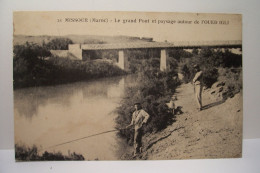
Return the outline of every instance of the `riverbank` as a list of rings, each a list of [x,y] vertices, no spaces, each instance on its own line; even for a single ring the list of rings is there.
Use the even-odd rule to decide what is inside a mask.
[[[173,78],[177,74],[173,72],[161,72],[158,70],[153,68],[149,68],[149,64],[145,66],[143,71],[139,73],[134,86],[128,87],[125,89],[125,93],[124,97],[121,101],[119,106],[117,109],[117,113],[118,115],[116,119],[117,128],[123,129],[119,132],[120,137],[125,138],[130,146],[133,144],[134,137],[132,129],[124,129],[128,125],[129,125],[132,119],[132,115],[134,111],[134,103],[141,103],[142,108],[150,115],[147,125],[143,129],[145,133],[157,132],[165,128],[173,122],[173,115],[166,105],[169,101],[176,88],[179,84],[179,80]]]
[[[176,102],[176,106],[182,106],[183,114],[177,115],[175,119],[176,122],[169,126],[165,129],[157,133],[146,134],[143,138],[143,153],[136,159],[149,160],[161,160],[184,159],[222,158],[237,158],[242,156],[242,114],[243,110],[242,105],[242,94],[239,93],[223,102],[221,97],[212,94],[212,89],[203,90],[203,100],[204,110],[200,111],[197,111],[197,106],[194,97],[193,89],[191,84],[183,84],[177,88],[176,92],[178,99]],[[130,153],[127,153],[124,159],[132,159]]]
[[[111,77],[126,74],[126,72],[120,68],[111,61],[108,61],[104,59],[89,61],[74,60],[67,57],[62,58],[55,56],[51,54],[49,49],[45,46],[41,46],[33,43],[27,43],[23,45],[15,45],[13,51],[14,55],[13,58],[13,89],[22,88],[37,86],[46,86],[62,84],[75,82],[79,81],[83,81],[100,78]]]
[[[30,87],[37,86],[49,86],[76,82],[83,81],[87,81],[95,79],[105,78],[123,75],[127,73],[118,67],[110,62],[102,61],[91,61],[87,62],[81,61],[75,61],[68,59],[64,59],[53,57],[48,60],[39,60],[30,70],[27,66],[25,72],[21,73],[19,68],[26,68],[24,67],[18,67],[17,63],[14,62],[14,78],[13,85],[14,89]]]

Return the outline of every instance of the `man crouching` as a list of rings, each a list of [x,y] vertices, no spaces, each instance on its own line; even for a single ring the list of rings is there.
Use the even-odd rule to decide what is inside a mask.
[[[132,115],[132,118],[131,123],[125,128],[128,128],[132,126],[134,126],[135,131],[134,138],[134,147],[135,151],[134,152],[134,156],[141,152],[143,129],[142,131],[143,124],[147,123],[148,120],[150,116],[148,113],[143,110],[140,103],[136,103],[134,104],[135,110]]]

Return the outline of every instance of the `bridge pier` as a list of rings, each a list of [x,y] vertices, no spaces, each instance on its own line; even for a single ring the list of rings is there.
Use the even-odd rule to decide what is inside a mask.
[[[119,55],[118,58],[118,65],[121,69],[126,70],[128,70],[128,58],[124,50],[119,50],[118,55]]]
[[[168,70],[169,66],[168,57],[169,59],[168,50],[169,49],[161,49],[160,66],[160,70],[163,71]],[[124,50],[119,50],[118,52],[119,58],[118,56],[118,61],[117,65],[122,69],[124,70],[128,70],[128,59],[127,55],[126,55]]]
[[[166,49],[161,49],[160,65],[160,70],[163,71],[167,70],[169,66],[168,61],[169,55],[168,54],[168,50]]]
[[[68,47],[69,53],[75,57],[76,58],[80,60],[82,60],[82,51],[81,44],[69,44]]]

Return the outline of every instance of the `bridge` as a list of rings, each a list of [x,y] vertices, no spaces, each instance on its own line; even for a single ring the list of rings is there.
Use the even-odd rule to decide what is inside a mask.
[[[137,49],[160,49],[161,51],[160,62],[160,70],[164,71],[165,70],[167,69],[168,63],[168,56],[169,58],[168,52],[170,48],[177,49],[186,49],[201,48],[205,47],[216,48],[242,48],[242,41],[240,40],[234,40],[232,41],[200,41],[194,42],[190,41],[176,42],[141,42],[127,43],[105,44],[69,44],[69,53],[73,54],[76,58],[81,60],[83,59],[82,54],[83,50],[86,54],[90,51],[98,50],[96,51],[114,50],[118,51],[118,61],[117,65],[122,69],[127,70],[128,64],[128,58],[125,53],[126,50]]]

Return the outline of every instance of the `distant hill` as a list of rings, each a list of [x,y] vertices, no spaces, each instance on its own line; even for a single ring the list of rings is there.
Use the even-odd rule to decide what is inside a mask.
[[[148,42],[152,41],[152,38],[144,38],[125,36],[105,36],[85,35],[75,35],[55,36],[50,36],[46,35],[36,36],[18,35],[14,35],[13,38],[13,44],[15,45],[19,45],[23,44],[27,42],[31,42],[39,44],[42,44],[43,42],[47,43],[53,39],[58,38],[68,38],[72,40],[74,44],[75,43],[82,43],[80,44],[87,43],[117,43],[136,42]]]

